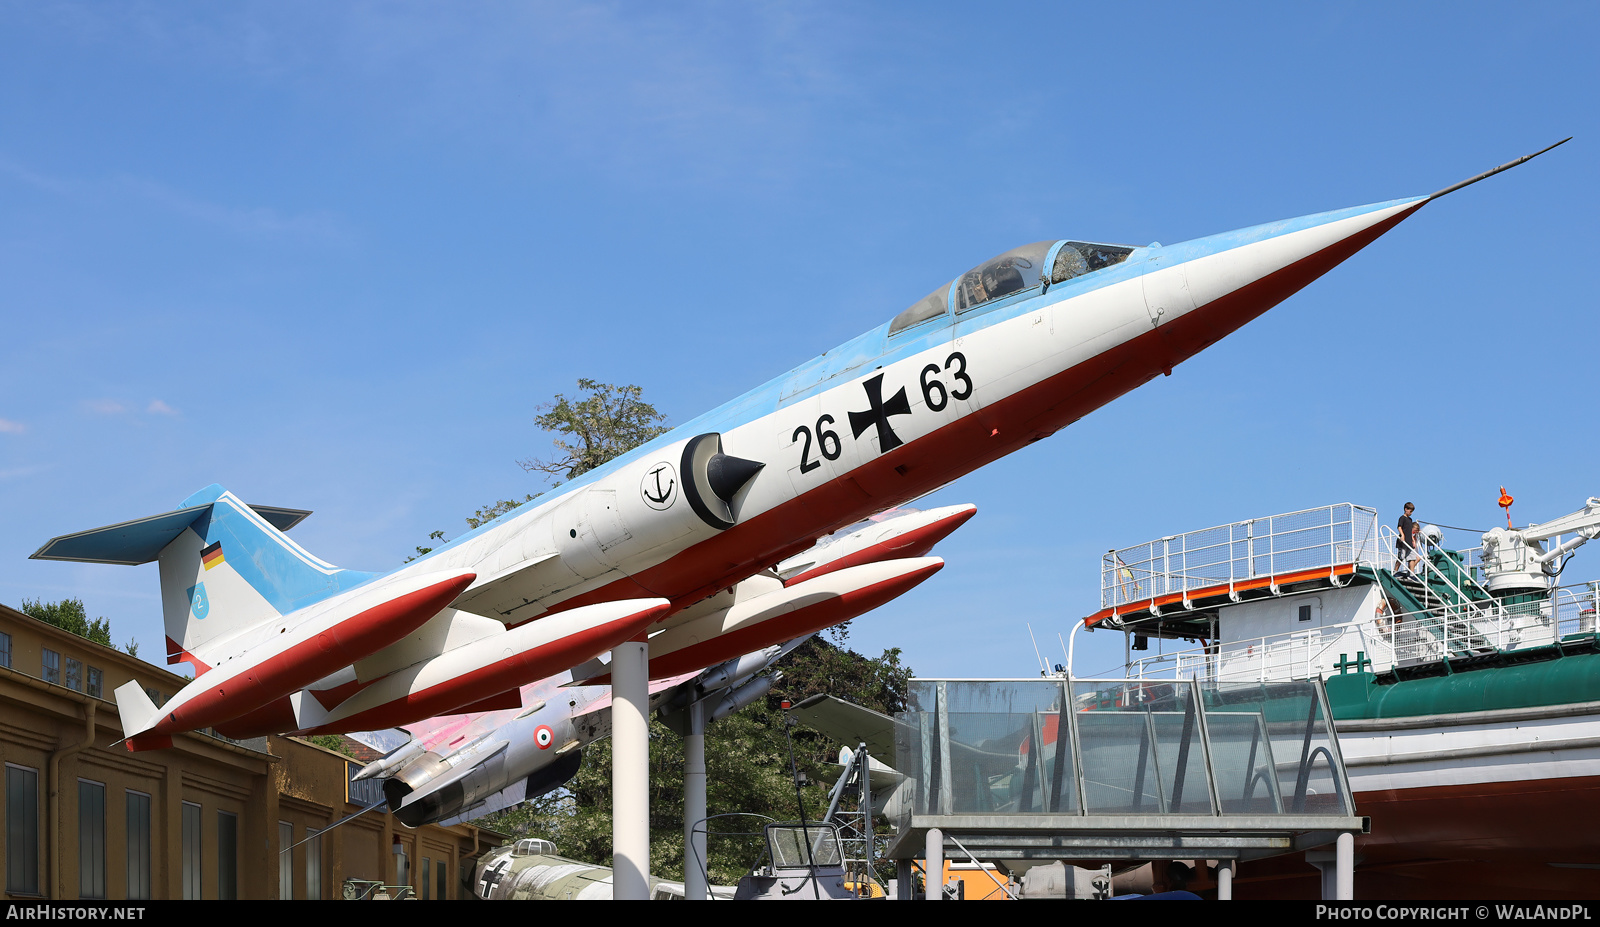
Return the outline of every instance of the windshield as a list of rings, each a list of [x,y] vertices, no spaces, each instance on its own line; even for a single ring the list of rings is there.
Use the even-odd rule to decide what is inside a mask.
[[[955,309],[959,313],[1040,284],[1042,262],[1054,242],[1042,241],[1010,250],[978,266],[964,274],[956,281]]]
[[[1048,282],[1053,285],[1123,262],[1135,249],[1125,246],[1069,241],[1043,241],[1012,249],[978,266],[927,295],[896,316],[889,325],[888,334],[892,335],[924,322],[943,316],[949,311],[954,287],[954,309],[960,313],[1040,285],[1047,259],[1050,264]],[[1057,252],[1050,260],[1052,248]]]

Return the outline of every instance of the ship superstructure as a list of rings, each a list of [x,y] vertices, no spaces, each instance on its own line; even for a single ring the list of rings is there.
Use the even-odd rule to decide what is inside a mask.
[[[1357,897],[1592,897],[1600,883],[1600,682],[1600,583],[1564,581],[1563,571],[1576,548],[1600,535],[1600,499],[1590,498],[1581,510],[1543,524],[1493,529],[1471,548],[1447,546],[1441,529],[1422,525],[1421,542],[1409,549],[1371,507],[1345,503],[1242,521],[1158,539],[1103,555],[1101,608],[1083,621],[1091,629],[1118,629],[1127,635],[1127,676],[1146,679],[1174,677],[1242,683],[1323,677],[1359,812],[1373,817],[1373,832],[1358,842]],[[1291,865],[1260,874],[1262,891],[1303,894]],[[1302,864],[1299,875],[1315,881],[1316,871]]]

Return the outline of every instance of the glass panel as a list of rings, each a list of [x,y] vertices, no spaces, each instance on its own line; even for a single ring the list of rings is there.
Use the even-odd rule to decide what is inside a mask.
[[[949,293],[954,281],[937,289],[896,316],[891,323],[887,334],[891,335],[924,321],[947,314]]]
[[[98,668],[91,666],[88,668],[87,685],[87,694],[93,697],[99,698],[103,697],[103,678],[102,671]]]
[[[105,786],[101,783],[78,780],[79,897],[85,899],[106,899],[106,851]]]
[[[978,266],[959,277],[954,284],[956,288],[955,305],[956,312],[960,313],[1040,284],[1041,265],[1054,241],[1044,241],[1025,245],[1004,253]]]
[[[1087,812],[1094,814],[1213,814],[1199,718],[1193,687],[1188,683],[1123,683],[1106,686],[1102,683],[1080,682],[1074,684],[1077,724],[1082,743]]]
[[[7,891],[29,894],[39,894],[38,867],[39,834],[37,770],[7,765],[6,770],[6,855]]]
[[[436,868],[436,899],[441,900],[449,900],[448,887],[448,871],[447,860],[440,859]]]
[[[9,634],[4,633],[0,633],[0,667],[11,667],[11,638]]]
[[[820,866],[843,864],[835,829],[826,825],[811,824],[804,827],[796,826],[769,826],[767,830],[774,866],[786,868],[803,867],[814,864]],[[807,837],[810,841],[810,852],[807,851]]]
[[[219,811],[217,820],[218,836],[218,898],[222,900],[233,900],[237,898],[237,815]]]
[[[182,833],[181,837],[182,867],[182,891],[184,900],[196,900],[201,898],[202,842],[201,807],[196,804],[184,802],[182,806]]]
[[[1354,815],[1336,741],[1330,737],[1316,680],[1270,683],[1201,682],[1217,765],[1221,766],[1226,756],[1234,770],[1219,773],[1219,790],[1225,805],[1233,804],[1243,811],[1265,811],[1269,805],[1283,813]]]
[[[1054,284],[1122,262],[1133,252],[1132,248],[1118,246],[1069,241],[1058,252],[1052,266],[1050,280]]]
[[[294,828],[290,822],[279,821],[278,826],[279,859],[278,864],[278,896],[280,900],[293,900],[293,860]]]
[[[56,652],[45,647],[42,651],[42,679],[47,683],[60,684],[61,679],[60,670],[60,655]]]
[[[1057,681],[1003,680],[998,681],[912,682],[910,711],[901,716],[908,726],[907,751],[898,758],[915,782],[912,803],[915,813],[998,814],[1061,812],[1074,814],[1078,809],[1076,773],[1071,748],[1070,728],[1063,713],[1063,687]],[[946,704],[939,705],[941,687]]]
[[[310,839],[304,844],[306,863],[306,898],[313,900],[321,900],[321,843],[320,839]],[[308,827],[306,833],[308,838],[315,837],[319,832],[315,829]]]
[[[83,664],[79,661],[69,657],[66,661],[66,672],[65,683],[66,687],[78,691],[83,691]]]
[[[150,796],[138,792],[126,791],[126,867],[127,897],[131,900],[145,900],[151,898],[151,821]]]
[[[431,859],[428,857],[423,857],[421,863],[421,869],[420,878],[417,885],[417,890],[421,900],[429,900],[429,892],[432,880],[431,871]]]

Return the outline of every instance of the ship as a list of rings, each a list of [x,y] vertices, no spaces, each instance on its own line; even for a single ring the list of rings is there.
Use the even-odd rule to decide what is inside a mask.
[[[1419,537],[1406,545],[1373,507],[1344,503],[1251,519],[1157,539],[1102,555],[1100,608],[1073,628],[1123,632],[1126,676],[1133,679],[1196,678],[1239,686],[1322,678],[1358,813],[1371,818],[1371,831],[1356,840],[1355,898],[1361,899],[1587,899],[1600,892],[1600,646],[1597,639],[1600,581],[1572,582],[1563,573],[1577,548],[1600,535],[1600,498],[1589,498],[1580,510],[1544,523],[1512,527],[1509,496],[1501,489],[1507,526],[1466,535],[1476,546],[1451,548],[1441,527],[1419,524]],[[1234,878],[1237,898],[1321,898],[1331,862],[1302,854],[1244,864]]]

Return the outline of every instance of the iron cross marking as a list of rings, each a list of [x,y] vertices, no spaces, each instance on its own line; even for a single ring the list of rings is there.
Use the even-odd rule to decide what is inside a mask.
[[[863,383],[869,405],[868,410],[860,412],[854,411],[848,412],[853,437],[859,439],[868,427],[876,426],[880,453],[885,453],[904,444],[889,424],[889,416],[911,413],[904,386],[886,402],[882,398],[882,383],[884,375],[880,373]]]

